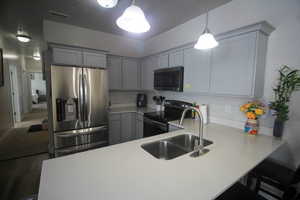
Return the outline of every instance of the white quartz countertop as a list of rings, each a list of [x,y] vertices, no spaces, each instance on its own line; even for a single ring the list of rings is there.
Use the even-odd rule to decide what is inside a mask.
[[[112,114],[118,114],[132,112],[140,114],[143,114],[149,112],[155,112],[155,109],[149,108],[151,107],[146,107],[140,108],[133,106],[129,106],[127,107],[114,107],[109,109],[109,113]]]
[[[187,133],[186,130],[182,130],[120,144],[63,157],[44,161],[42,170],[39,194],[39,200],[155,200],[165,200],[169,199],[176,200],[212,200],[232,185],[283,144],[283,141],[275,138],[261,135],[255,136],[251,136],[244,134],[241,130],[220,125],[214,124],[208,124],[204,130],[204,137],[209,140],[213,141],[213,145],[207,146],[210,152],[201,157],[193,158],[186,154],[171,160],[160,160],[155,158],[140,147],[142,144],[177,135]],[[191,120],[186,120],[187,125],[190,127],[196,124]]]

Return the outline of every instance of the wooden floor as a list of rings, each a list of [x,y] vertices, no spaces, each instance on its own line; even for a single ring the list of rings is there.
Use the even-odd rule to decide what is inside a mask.
[[[31,156],[13,160],[5,161],[0,161],[0,200],[22,200],[29,196],[39,193],[38,192],[42,164],[42,161],[48,159],[48,154],[41,154],[39,155]]]
[[[23,200],[32,195],[38,193],[39,184],[42,165],[43,160],[49,159],[48,150],[48,145],[49,141],[48,136],[48,131],[28,132],[28,130],[31,125],[40,124],[43,120],[47,118],[47,110],[41,105],[36,105],[31,113],[25,114],[23,121],[19,123],[12,129],[1,135],[0,140],[0,200]]]

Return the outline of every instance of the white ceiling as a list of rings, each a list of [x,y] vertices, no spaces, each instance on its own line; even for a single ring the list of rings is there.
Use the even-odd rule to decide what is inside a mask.
[[[46,19],[87,28],[115,34],[127,36],[143,40],[155,36],[202,14],[208,10],[215,8],[224,4],[232,0],[136,0],[136,4],[144,10],[145,14],[151,25],[151,29],[148,33],[140,34],[130,34],[121,30],[116,26],[115,21],[130,4],[131,0],[119,0],[117,7],[110,9],[106,9],[99,6],[96,0],[11,0],[1,0],[0,17],[2,29],[12,34],[15,34],[17,30],[18,24],[22,24],[24,27],[32,37],[33,41],[29,44],[22,45],[26,52],[32,55],[33,48],[39,47],[43,44],[42,23],[43,19]],[[64,18],[53,16],[48,11],[52,10],[67,14],[70,17]]]

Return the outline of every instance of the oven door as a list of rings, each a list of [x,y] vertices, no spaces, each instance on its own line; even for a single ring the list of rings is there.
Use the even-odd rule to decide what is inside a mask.
[[[152,120],[146,117],[144,117],[144,126],[143,137],[149,137],[157,135],[168,132],[168,124]]]

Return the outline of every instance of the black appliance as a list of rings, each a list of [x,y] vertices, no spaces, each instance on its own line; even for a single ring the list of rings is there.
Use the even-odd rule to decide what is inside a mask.
[[[183,90],[184,69],[184,67],[180,66],[179,67],[175,67],[165,68],[159,69],[154,71],[154,89],[158,90],[173,91],[182,92]]]
[[[147,95],[142,93],[138,93],[140,94],[137,94],[137,98],[136,101],[137,107],[146,107],[147,105]]]
[[[145,113],[144,116],[144,137],[148,137],[158,135],[164,133],[169,132],[169,126],[168,122],[180,119],[183,111],[187,107],[193,105],[190,103],[181,101],[173,100],[165,100],[165,109],[164,111],[156,112]],[[192,116],[191,110],[187,112],[186,118],[188,118]]]

